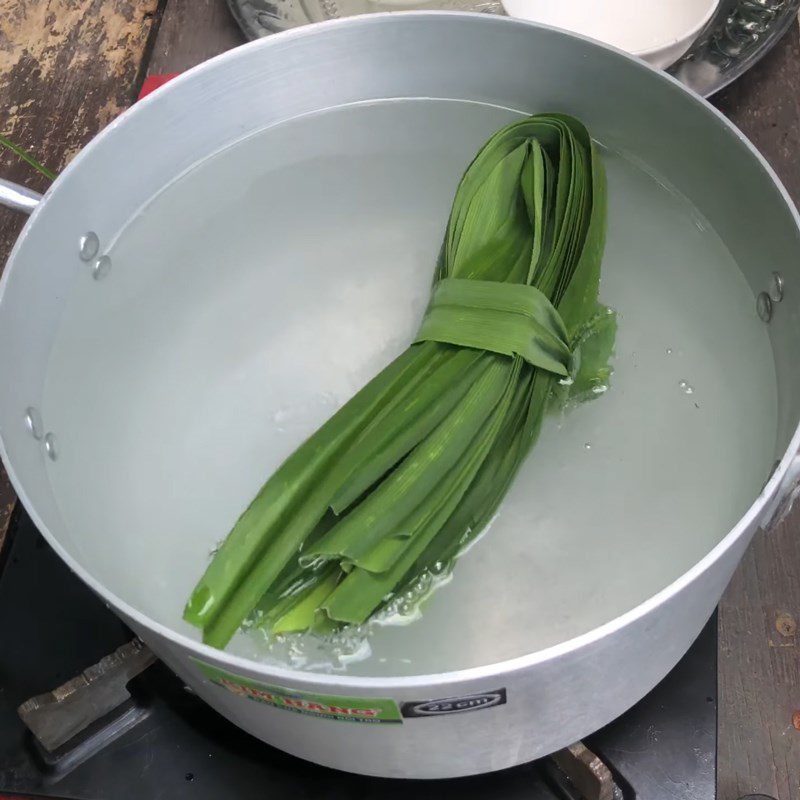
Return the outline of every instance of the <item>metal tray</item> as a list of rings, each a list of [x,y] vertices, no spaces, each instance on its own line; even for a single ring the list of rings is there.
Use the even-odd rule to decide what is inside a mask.
[[[756,63],[770,50],[797,19],[800,0],[722,0],[719,9],[687,54],[668,71],[697,93],[707,97],[728,85]],[[335,0],[227,0],[230,9],[246,36],[253,39],[300,25],[347,15]],[[416,7],[447,9],[460,9],[503,14],[499,0],[426,2],[422,0]]]

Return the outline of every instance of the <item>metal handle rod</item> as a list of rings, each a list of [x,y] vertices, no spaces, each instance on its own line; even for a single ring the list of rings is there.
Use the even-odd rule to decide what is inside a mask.
[[[27,214],[31,214],[42,198],[41,194],[28,188],[10,181],[0,178],[0,205]]]

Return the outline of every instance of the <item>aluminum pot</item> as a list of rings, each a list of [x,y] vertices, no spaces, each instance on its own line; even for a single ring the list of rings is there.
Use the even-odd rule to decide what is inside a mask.
[[[795,365],[800,333],[796,286],[800,284],[800,233],[796,211],[773,172],[746,139],[709,105],[669,77],[620,52],[563,32],[509,19],[467,14],[411,13],[354,18],[291,31],[240,47],[193,69],[123,114],[77,156],[42,199],[18,187],[4,186],[6,201],[32,213],[7,263],[0,287],[0,439],[3,461],[23,504],[58,555],[204,700],[247,732],[291,754],[331,767],[373,775],[409,778],[445,778],[498,770],[551,753],[600,728],[642,698],[681,658],[710,616],[755,530],[771,521],[798,476],[800,373]],[[696,203],[733,253],[756,297],[776,270],[783,274],[784,297],[769,326],[778,380],[778,463],[757,499],[725,537],[688,571],[636,607],[580,636],[517,658],[447,673],[379,678],[305,672],[263,664],[203,646],[184,628],[154,619],[138,584],[150,595],[164,591],[167,584],[124,566],[125,541],[111,526],[103,536],[88,537],[65,522],[48,473],[49,464],[72,446],[68,420],[77,407],[61,414],[62,428],[49,427],[57,414],[44,403],[49,360],[71,292],[89,290],[93,276],[113,285],[118,267],[99,260],[131,218],[162,190],[200,161],[255,132],[330,107],[386,98],[447,98],[527,111],[558,109],[578,115],[598,138],[621,142]],[[85,507],[114,502],[85,480],[78,464],[68,477]],[[138,302],[122,295],[91,340],[113,344],[113,318]],[[97,401],[97,449],[114,438]],[[144,242],[140,262],[146,271],[149,251],[164,242]],[[112,454],[124,470],[125,449]],[[225,203],[222,195],[206,198],[209,204]],[[153,468],[158,469],[158,447],[154,444]]]

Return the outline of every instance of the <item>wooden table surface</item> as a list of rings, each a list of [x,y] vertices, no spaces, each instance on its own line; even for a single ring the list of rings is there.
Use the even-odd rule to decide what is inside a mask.
[[[0,0],[0,131],[31,151],[57,172],[98,131],[134,100],[146,75],[182,71],[243,41],[222,0]],[[757,536],[719,607],[718,800],[733,800],[750,793],[762,793],[780,800],[800,799],[800,654],[796,632],[800,611],[800,508],[775,530]],[[740,127],[773,165],[797,203],[800,199],[800,28],[795,25],[782,42],[757,66],[713,101]],[[0,175],[43,191],[46,181],[8,153],[0,153]],[[24,219],[0,208],[0,261],[2,265]],[[14,507],[14,495],[0,466],[0,545]],[[680,775],[665,775],[666,796],[681,797],[668,788],[682,786]]]

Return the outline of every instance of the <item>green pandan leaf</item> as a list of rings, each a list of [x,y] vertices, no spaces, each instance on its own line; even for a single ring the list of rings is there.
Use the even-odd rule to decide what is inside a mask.
[[[611,359],[613,354],[617,328],[617,316],[613,310],[598,303],[597,313],[587,324],[581,334],[576,348],[578,368],[569,392],[570,398],[583,400],[599,397],[609,388],[612,374]]]
[[[597,304],[606,215],[605,178],[589,134],[579,121],[561,114],[541,114],[513,123],[492,136],[467,169],[457,189],[435,275],[431,303],[415,343],[344,406],[271,475],[249,507],[245,509],[197,585],[184,611],[185,619],[201,628],[205,642],[222,648],[257,606],[257,624],[275,632],[328,630],[342,624],[364,622],[403,587],[453,561],[464,546],[488,524],[538,435],[553,394],[563,401],[607,385],[617,318]],[[571,387],[558,381],[571,373]]]

